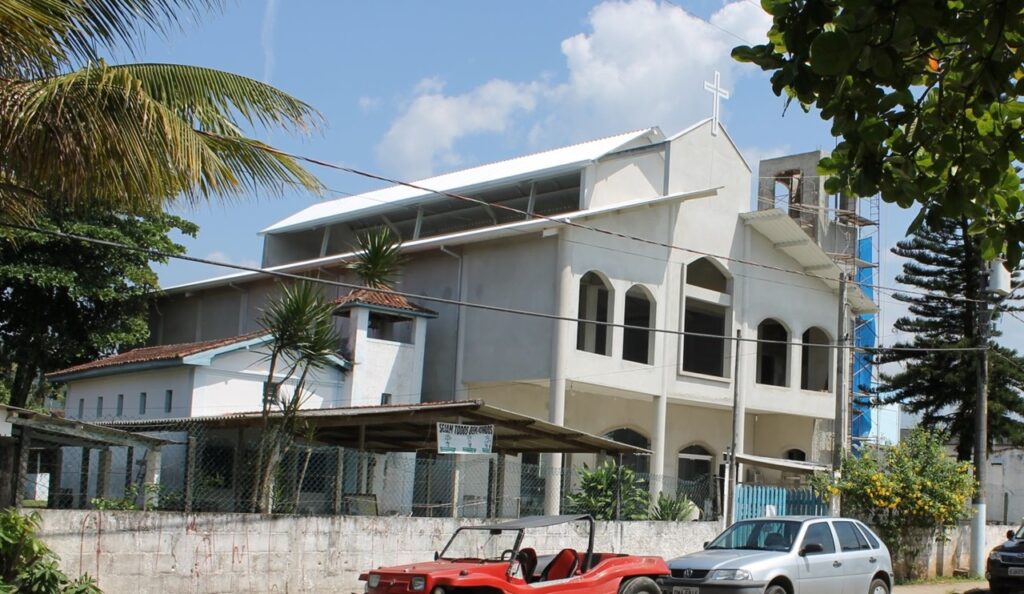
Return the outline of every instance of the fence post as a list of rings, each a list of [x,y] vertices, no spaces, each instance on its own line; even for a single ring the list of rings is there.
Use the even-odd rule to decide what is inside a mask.
[[[127,496],[128,491],[133,482],[132,470],[134,465],[134,446],[127,446],[126,450],[124,487],[126,496]]]
[[[615,521],[621,521],[621,490],[622,472],[621,474],[623,456],[621,452],[617,455],[618,461],[616,466],[615,513]]]
[[[460,455],[455,453],[452,457],[452,468],[451,507],[451,518],[459,518],[458,503],[460,496]]]
[[[82,451],[81,474],[79,480],[79,508],[86,509],[88,500],[88,490],[91,456],[91,449],[88,447],[82,447]]]
[[[233,497],[232,508],[235,511],[249,511],[247,504],[247,500],[244,491],[241,487],[244,462],[245,443],[244,438],[245,431],[244,427],[239,427],[236,433],[235,443],[235,447],[233,451],[232,470],[232,493]]]
[[[22,507],[23,494],[23,490],[27,484],[28,460],[32,435],[32,430],[27,427],[22,427],[19,448],[17,478],[15,482],[14,503],[17,508]]]
[[[146,450],[145,459],[145,469],[143,489],[144,505],[145,510],[154,509],[159,503],[159,498],[158,487],[160,483],[161,463],[161,452],[159,447],[152,447]]]
[[[63,465],[63,447],[56,447],[52,450],[51,467],[51,471],[49,479],[47,508],[63,508],[65,505],[61,492],[61,484]]]
[[[105,447],[99,450],[99,462],[97,474],[97,487],[96,492],[97,498],[106,499],[110,494],[110,476],[112,461],[112,452],[109,447]]]
[[[195,467],[196,447],[197,439],[190,435],[187,439],[184,481],[184,512],[188,513],[192,511],[193,503],[193,486],[196,468]]]
[[[336,471],[332,494],[332,510],[334,515],[340,515],[342,511],[344,483],[344,447],[336,447]]]

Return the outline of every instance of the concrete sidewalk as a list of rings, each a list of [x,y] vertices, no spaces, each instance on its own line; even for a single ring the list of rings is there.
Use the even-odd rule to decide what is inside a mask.
[[[906,586],[897,586],[894,590],[894,594],[989,594],[987,582],[981,581],[971,582],[956,582],[937,584]]]

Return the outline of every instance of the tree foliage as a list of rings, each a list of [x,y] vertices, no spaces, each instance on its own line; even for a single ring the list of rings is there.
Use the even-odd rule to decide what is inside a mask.
[[[385,226],[358,236],[357,257],[349,266],[365,286],[372,289],[393,289],[401,268],[406,261],[406,257],[401,253],[401,241]]]
[[[36,219],[35,225],[44,230],[72,234],[134,246],[140,251],[93,244],[40,232],[15,230],[0,235],[0,317],[0,377],[9,378],[10,405],[26,406],[43,373],[76,364],[144,342],[149,335],[147,295],[158,288],[157,274],[149,266],[154,262],[165,263],[167,258],[139,250],[151,250],[172,254],[184,253],[184,247],[175,243],[168,234],[175,230],[193,236],[198,228],[184,219],[161,213],[144,216],[101,214],[68,217],[67,210]]]
[[[192,201],[214,196],[235,196],[261,189],[277,192],[296,185],[319,192],[320,183],[293,159],[247,137],[244,129],[258,127],[305,131],[320,124],[320,115],[308,105],[262,82],[207,68],[167,64],[108,65],[99,56],[100,50],[131,49],[144,31],[155,29],[161,32],[178,23],[179,13],[199,15],[222,0],[0,0],[0,215],[26,220],[47,209],[71,207],[77,211],[152,213],[179,197]]]
[[[609,460],[593,469],[585,465],[578,470],[579,486],[577,490],[567,495],[569,507],[574,513],[586,513],[599,520],[643,520],[648,518],[650,505],[650,494],[641,477],[629,467],[619,465]]]
[[[985,279],[977,239],[967,233],[968,223],[945,219],[934,225],[925,225],[891,250],[906,260],[896,282],[922,290],[922,294],[895,293],[894,298],[909,305],[909,314],[896,320],[893,327],[912,336],[911,340],[898,342],[895,346],[940,349],[977,346],[976,325],[980,314],[976,298],[989,299],[997,311],[1019,309],[1013,302],[980,291]],[[892,351],[884,351],[878,359],[879,364],[899,364],[898,372],[883,375],[876,394],[885,402],[899,402],[906,410],[920,415],[924,427],[947,430],[958,443],[958,457],[962,460],[971,459],[973,448],[976,375],[979,353],[968,351]],[[1018,420],[1024,412],[1024,359],[1015,350],[998,345],[998,332],[991,332],[989,362],[989,388],[988,433],[990,441],[1024,444],[1024,427]]]
[[[935,223],[944,216],[972,220],[972,232],[984,237],[981,246],[985,260],[1005,251],[1014,266],[1020,260],[1024,229],[1024,192],[1015,163],[1024,160],[1024,67],[1023,0],[854,0],[820,1],[762,0],[761,5],[774,17],[766,45],[735,47],[733,57],[771,71],[773,92],[799,102],[806,110],[816,106],[822,118],[831,121],[833,135],[841,139],[831,156],[821,162],[820,171],[832,177],[825,187],[830,191],[866,196],[878,194],[885,200],[906,208],[917,202],[923,206],[920,219]]]
[[[917,561],[924,547],[935,538],[938,529],[954,525],[969,514],[968,504],[977,487],[969,462],[954,460],[947,455],[944,446],[947,435],[918,428],[895,446],[866,451],[860,457],[846,456],[838,479],[827,473],[816,474],[813,480],[814,489],[824,497],[840,495],[843,515],[859,518],[876,529],[892,552],[895,568],[900,577],[911,578],[919,569]]]

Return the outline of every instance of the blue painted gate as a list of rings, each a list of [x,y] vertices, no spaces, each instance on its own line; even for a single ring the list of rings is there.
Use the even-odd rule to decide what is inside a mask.
[[[813,491],[810,487],[787,487],[763,485],[738,484],[736,498],[736,521],[768,515],[768,506],[774,507],[774,515],[779,516],[812,515],[827,515],[828,507]]]

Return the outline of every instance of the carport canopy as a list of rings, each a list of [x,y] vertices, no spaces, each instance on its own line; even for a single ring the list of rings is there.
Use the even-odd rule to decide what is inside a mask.
[[[380,452],[407,452],[421,450],[437,450],[437,422],[464,424],[494,425],[492,451],[508,454],[533,452],[558,453],[650,454],[649,450],[608,439],[487,404],[480,400],[464,400],[406,404],[300,410],[296,416],[308,427],[315,428],[316,441],[323,444]],[[259,412],[201,417],[115,421],[104,424],[136,431],[153,430],[175,423],[190,422],[217,427],[258,427],[263,421]],[[272,413],[270,418],[280,418],[280,413]]]

